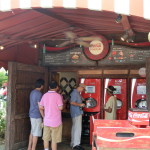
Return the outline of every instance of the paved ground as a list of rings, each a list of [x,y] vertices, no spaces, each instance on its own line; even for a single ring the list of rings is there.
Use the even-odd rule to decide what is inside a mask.
[[[67,142],[63,142],[58,145],[58,150],[72,150],[70,147],[69,143]],[[91,150],[91,146],[90,146],[86,144],[81,145],[86,149],[84,150]],[[0,150],[4,150],[4,145],[0,145]],[[43,147],[39,146],[41,147],[38,147],[38,150],[43,150]],[[27,149],[23,149],[21,150],[25,150]]]
[[[58,145],[58,150],[72,150],[72,147],[71,149],[70,145],[68,141],[64,142],[63,142],[59,144]],[[87,144],[82,144],[82,145],[85,149],[86,150],[91,150],[91,146]],[[43,150],[43,148],[39,148],[38,150]]]

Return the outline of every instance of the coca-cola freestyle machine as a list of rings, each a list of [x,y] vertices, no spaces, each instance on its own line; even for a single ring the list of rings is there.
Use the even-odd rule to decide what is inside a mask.
[[[82,136],[89,138],[90,142],[91,145],[92,143],[92,139],[93,125],[91,120],[91,116],[97,116],[99,118],[100,111],[100,107],[101,103],[100,105],[101,93],[101,79],[93,79],[85,78],[81,78],[80,81],[80,83],[84,83],[86,85],[86,89],[81,94],[84,99],[85,103],[85,107],[83,108],[84,112],[83,118],[82,121],[83,121],[82,128]]]
[[[85,91],[81,93],[81,94],[85,101],[86,107],[84,107],[84,112],[100,112],[100,106],[101,90],[101,79],[86,79],[82,78],[81,81],[82,84],[83,82],[86,86],[86,87]]]
[[[147,109],[145,108],[147,108],[146,95],[146,79],[138,79],[134,78],[132,79],[131,80],[131,108]]]
[[[105,86],[104,95],[104,103],[105,105],[108,100],[109,96],[106,92],[106,88],[109,86],[114,86],[116,89],[116,91],[114,91],[114,94],[117,98],[117,120],[123,120],[127,119],[127,86],[126,79],[111,79],[107,78],[104,80],[105,85],[104,88]]]

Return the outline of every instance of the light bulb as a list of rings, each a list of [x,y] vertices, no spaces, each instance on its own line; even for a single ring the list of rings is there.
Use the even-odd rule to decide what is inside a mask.
[[[0,46],[0,50],[3,50],[4,48],[4,46]]]

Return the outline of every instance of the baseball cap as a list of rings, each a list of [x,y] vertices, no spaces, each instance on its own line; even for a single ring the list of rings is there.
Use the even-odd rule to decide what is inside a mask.
[[[79,87],[83,87],[85,90],[86,86],[86,85],[82,83],[81,84],[80,82]]]

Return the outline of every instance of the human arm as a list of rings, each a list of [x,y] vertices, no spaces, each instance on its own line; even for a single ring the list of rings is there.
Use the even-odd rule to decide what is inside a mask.
[[[57,100],[58,109],[61,111],[63,110],[63,99],[62,95],[59,94]]]
[[[112,108],[109,106],[108,108],[104,108],[104,112],[105,111],[109,113],[113,112],[112,111]]]
[[[74,101],[70,102],[70,104],[75,106],[84,107],[85,105],[86,104],[82,103],[81,104]]]
[[[43,119],[44,117],[44,99],[43,96],[40,102],[38,102],[38,104],[40,113]]]
[[[44,107],[39,104],[39,110],[42,117],[44,118]]]
[[[113,108],[113,99],[112,98],[114,97],[110,97],[107,102],[105,106],[104,107],[104,111],[109,112],[107,113],[111,113]]]
[[[79,93],[75,91],[71,93],[71,99],[70,99],[70,104],[74,106],[78,106],[78,107],[84,107],[85,105],[84,103],[82,103],[82,97],[79,95]],[[81,99],[81,100],[80,99]],[[80,100],[80,101],[79,101]]]
[[[63,108],[63,104],[62,106],[58,106],[59,110],[61,110],[62,112]]]

